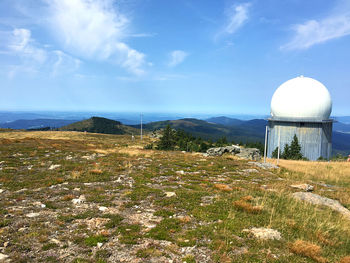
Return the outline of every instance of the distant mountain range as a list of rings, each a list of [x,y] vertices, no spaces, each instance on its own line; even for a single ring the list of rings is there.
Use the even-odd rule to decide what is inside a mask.
[[[201,138],[214,141],[225,136],[230,141],[247,143],[248,142],[263,142],[264,138],[267,121],[263,119],[244,120],[223,116],[218,117],[213,117],[203,120],[192,118],[187,118],[172,120],[150,122],[143,125],[144,131],[151,131],[166,127],[169,123],[174,129],[181,129],[185,131]],[[59,130],[65,130],[84,131],[100,133],[115,134],[139,134],[140,125],[135,125],[136,121],[120,118],[124,123],[114,120],[98,117],[93,117],[88,119],[80,121],[65,119],[48,119],[42,118],[31,120],[21,119],[10,122],[0,123],[0,128],[23,129],[39,129],[44,127],[59,128]],[[350,124],[340,122],[339,118],[345,121],[350,120],[350,117],[339,117],[333,127],[333,149],[335,153],[350,154]]]
[[[38,129],[46,127],[54,128],[58,128],[72,123],[77,122],[77,120],[72,120],[52,119],[43,119],[25,120],[22,119],[14,121],[5,123],[0,123],[0,128],[21,129]]]

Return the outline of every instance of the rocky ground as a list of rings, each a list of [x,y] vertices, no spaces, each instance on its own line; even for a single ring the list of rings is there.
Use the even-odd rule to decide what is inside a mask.
[[[332,200],[337,196],[349,197],[349,182],[325,182],[313,181],[272,165],[246,161],[230,155],[216,157],[180,152],[165,152],[142,149],[152,139],[146,137],[143,143],[125,136],[102,135],[66,132],[17,133],[4,131],[0,137],[0,262],[231,262],[350,262],[350,221],[348,211],[350,198],[338,201]]]

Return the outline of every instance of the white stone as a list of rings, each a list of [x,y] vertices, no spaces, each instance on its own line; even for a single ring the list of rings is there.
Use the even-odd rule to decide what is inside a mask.
[[[98,242],[97,245],[98,248],[101,248],[103,245],[103,243]]]
[[[49,240],[51,241],[50,242],[58,245],[62,243],[58,240],[54,238],[53,238]]]
[[[0,189],[0,194],[4,192],[6,190]]]
[[[99,211],[104,212],[108,210],[108,208],[103,206],[101,206],[100,208],[99,206]]]
[[[168,197],[172,197],[176,196],[176,193],[174,192],[165,192],[167,198]]]
[[[280,232],[276,230],[268,228],[253,228],[249,229],[244,229],[243,232],[248,232],[252,234],[255,238],[265,240],[279,240],[282,238]]]
[[[47,169],[52,170],[60,167],[62,165],[57,164],[56,165],[52,165]]]
[[[26,215],[26,217],[31,218],[37,217],[41,214],[40,213],[36,213],[32,212],[34,213],[30,213]]]
[[[82,203],[80,199],[72,199],[72,203],[76,205],[79,204],[81,204]]]
[[[8,259],[10,257],[4,254],[0,253],[0,262],[6,262],[4,261]]]
[[[314,190],[314,186],[307,184],[300,184],[296,185],[291,185],[291,187],[297,189],[302,190],[308,192],[310,192]]]

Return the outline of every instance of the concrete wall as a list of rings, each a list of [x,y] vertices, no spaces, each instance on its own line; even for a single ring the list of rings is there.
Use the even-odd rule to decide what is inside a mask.
[[[301,151],[303,156],[311,160],[317,160],[321,156],[328,159],[331,157],[332,139],[332,122],[291,122],[283,121],[269,120],[268,146],[267,155],[269,157],[271,157],[273,152],[278,145],[279,130],[280,128],[280,142],[281,152],[283,152],[285,144],[290,144],[295,134],[297,135],[299,142],[301,146]]]

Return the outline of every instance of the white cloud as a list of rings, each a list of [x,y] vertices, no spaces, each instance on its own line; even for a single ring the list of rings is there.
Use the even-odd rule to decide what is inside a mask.
[[[47,52],[43,49],[36,47],[32,38],[31,37],[31,31],[27,29],[21,28],[19,29],[14,29],[11,36],[9,45],[8,46],[9,50],[14,52],[16,53],[23,58],[34,60],[39,63],[41,64],[45,62],[47,58]]]
[[[53,65],[52,75],[55,76],[65,73],[68,73],[76,71],[80,67],[81,61],[78,59],[74,58],[59,50],[54,50],[52,54],[56,55],[56,60]]]
[[[131,72],[138,75],[144,72],[142,68],[145,62],[145,55],[125,44],[123,40],[128,36],[127,31],[127,27],[129,22],[125,15],[116,9],[113,0],[47,0],[52,14],[50,18],[54,34],[55,34],[67,50],[71,53],[85,58],[106,61],[111,61],[116,63]]]
[[[314,45],[318,44],[334,39],[350,35],[350,12],[349,8],[345,8],[322,19],[316,20],[309,20],[302,24],[293,25],[292,30],[294,31],[294,35],[291,41],[285,45],[281,46],[281,49],[293,50],[294,49],[307,49]]]
[[[170,53],[170,60],[168,64],[168,66],[173,67],[180,64],[185,60],[188,55],[188,53],[184,51],[180,50],[175,50]]]
[[[242,3],[244,4],[235,5],[230,8],[227,12],[228,20],[229,20],[227,24],[224,29],[225,33],[231,34],[235,33],[239,28],[243,26],[245,22],[249,19],[249,9],[251,5],[251,3]]]
[[[17,28],[10,32],[2,32],[2,35],[7,37],[1,48],[1,53],[5,55],[17,58],[17,63],[8,67],[8,76],[12,78],[19,73],[35,74],[38,72],[45,72],[49,71],[54,76],[63,73],[71,72],[77,70],[80,65],[80,61],[59,50],[50,51],[47,45],[42,46],[33,39],[30,30],[23,28]]]

